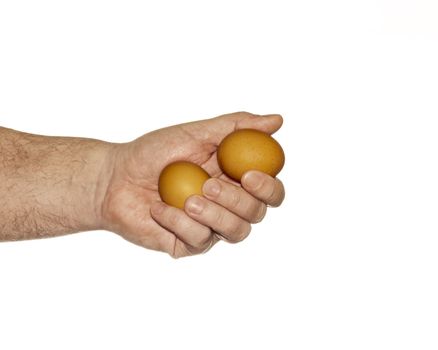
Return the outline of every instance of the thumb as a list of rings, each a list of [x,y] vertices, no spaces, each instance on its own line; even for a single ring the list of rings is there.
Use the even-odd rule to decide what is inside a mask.
[[[283,119],[281,115],[277,114],[257,115],[248,113],[250,117],[244,118],[236,122],[236,130],[239,129],[250,128],[259,130],[269,134],[273,134],[279,129],[280,129],[283,123]]]
[[[258,115],[247,112],[236,112],[205,120],[196,123],[202,123],[198,127],[202,125],[202,128],[208,139],[215,144],[219,144],[224,137],[235,130],[247,128],[256,129],[269,134],[272,134],[282,127],[283,119],[279,114]]]

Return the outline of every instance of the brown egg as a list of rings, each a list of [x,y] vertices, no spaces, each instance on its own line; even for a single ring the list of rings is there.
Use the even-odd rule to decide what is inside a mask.
[[[217,154],[219,166],[226,175],[238,182],[246,171],[253,170],[259,170],[274,177],[280,172],[284,165],[285,157],[283,150],[279,143],[269,135],[260,131],[252,129],[241,129],[231,133],[224,138],[219,146]]]
[[[184,161],[180,161],[169,164],[165,167],[160,174],[158,186],[160,196],[165,203],[183,210],[186,199],[192,195],[197,194],[202,195],[202,189],[203,185],[210,177],[206,171],[196,164]]]

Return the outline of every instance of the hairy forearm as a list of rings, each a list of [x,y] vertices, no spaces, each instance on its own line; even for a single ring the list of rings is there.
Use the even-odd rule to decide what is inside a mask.
[[[109,159],[113,145],[98,140],[62,137],[51,137],[27,134],[0,127],[0,241],[28,239],[53,236],[87,230],[99,229],[101,225],[101,203],[110,174]]]

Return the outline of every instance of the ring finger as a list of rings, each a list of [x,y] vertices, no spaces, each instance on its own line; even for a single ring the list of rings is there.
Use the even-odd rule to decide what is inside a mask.
[[[251,227],[250,223],[223,207],[201,196],[195,195],[187,199],[185,205],[185,209],[189,216],[200,223],[209,227],[228,241],[233,243],[241,241],[247,237],[251,231]]]

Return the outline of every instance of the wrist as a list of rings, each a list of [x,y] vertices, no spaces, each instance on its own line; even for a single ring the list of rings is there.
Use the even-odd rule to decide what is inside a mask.
[[[115,159],[119,145],[102,141],[96,141],[96,143],[87,150],[86,161],[88,168],[84,173],[85,179],[80,180],[83,184],[81,191],[81,198],[78,205],[88,203],[82,207],[82,221],[83,227],[80,228],[81,231],[88,230],[99,230],[105,228],[103,213],[103,204],[113,174]]]

